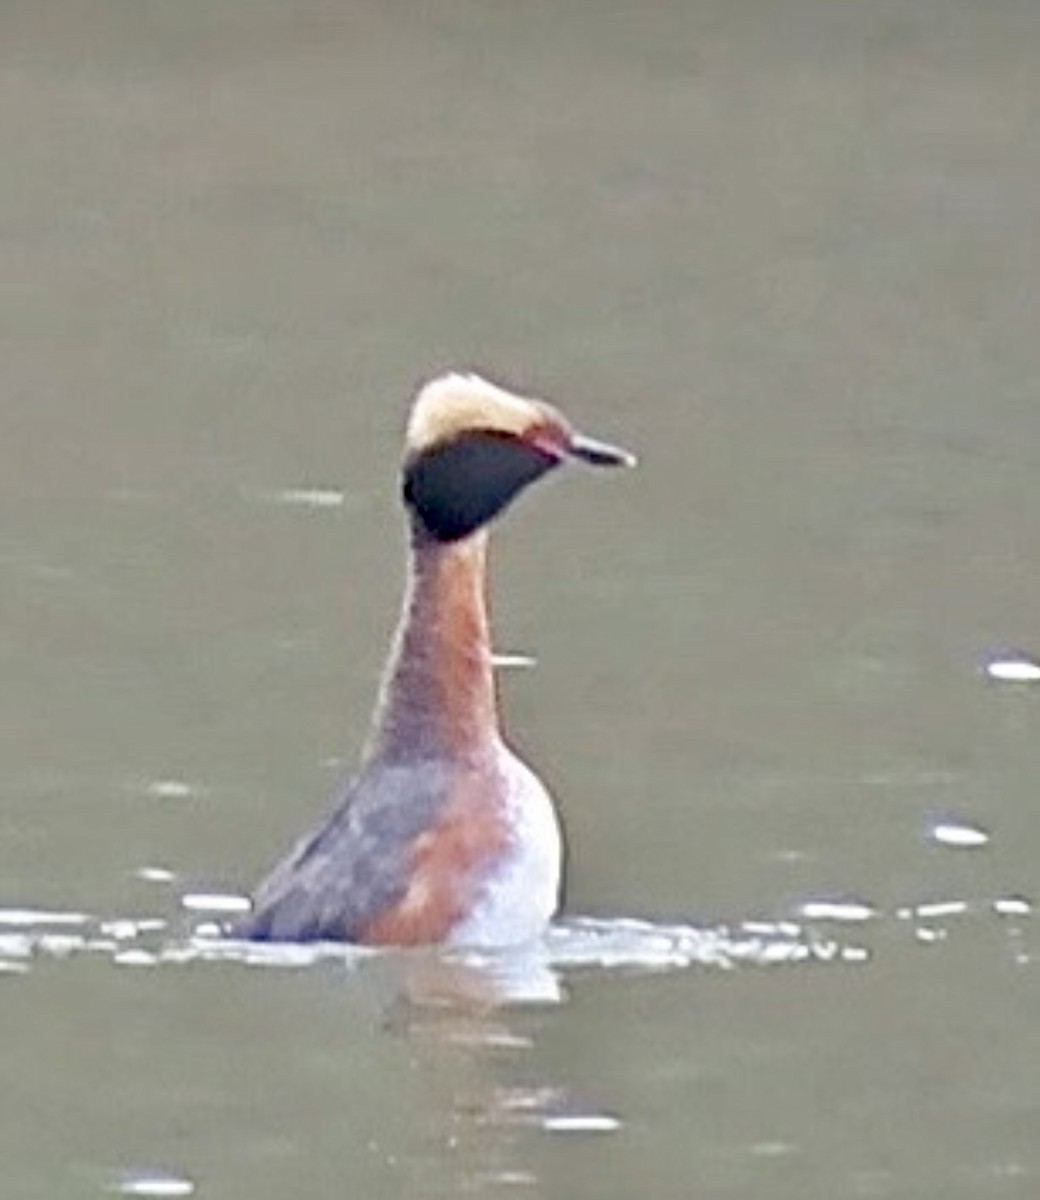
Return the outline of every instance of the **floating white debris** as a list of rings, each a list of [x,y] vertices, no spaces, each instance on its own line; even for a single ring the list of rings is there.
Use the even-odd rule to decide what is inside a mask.
[[[251,903],[248,897],[234,894],[212,893],[186,893],[181,898],[180,904],[186,911],[196,912],[230,914],[244,913],[250,911]]]
[[[925,927],[920,927],[914,930],[914,935],[917,940],[926,944],[932,944],[944,940],[947,936],[947,930]]]
[[[750,1148],[751,1154],[758,1157],[783,1157],[797,1152],[798,1148],[795,1144],[778,1140],[755,1143]]]
[[[625,917],[605,919],[573,917],[553,924],[545,939],[549,965],[555,968],[597,967],[605,969],[630,968],[652,971],[674,970],[696,965],[728,970],[742,964],[770,966],[808,961],[827,961],[838,954],[838,944],[794,925],[797,933],[790,937],[779,932],[792,926],[790,922],[751,922],[760,932],[750,932],[744,923],[732,928],[654,923]]]
[[[118,1184],[118,1191],[124,1195],[161,1198],[170,1198],[190,1196],[195,1192],[195,1184],[189,1179],[168,1174],[142,1174],[126,1175]]]
[[[39,926],[82,926],[90,922],[91,918],[85,913],[28,909],[0,909],[0,926],[32,927]]]
[[[204,941],[207,939],[217,939],[222,937],[224,933],[222,926],[216,922],[200,922],[193,930],[195,936]]]
[[[140,949],[129,949],[113,954],[112,961],[115,965],[126,966],[150,967],[158,964],[159,958],[157,954]]]
[[[152,799],[185,799],[190,797],[197,791],[193,786],[185,781],[176,779],[158,779],[149,783],[146,788],[146,794]]]
[[[492,663],[495,668],[504,669],[531,669],[537,665],[537,660],[534,656],[521,653],[504,653],[492,653]]]
[[[258,498],[274,504],[325,509],[342,507],[346,502],[346,493],[339,489],[315,487],[290,487],[258,493]]]
[[[176,873],[167,868],[156,866],[142,866],[135,871],[136,877],[144,882],[155,883],[169,883],[176,879]]]
[[[850,946],[842,949],[840,956],[841,961],[851,963],[863,963],[869,961],[870,957],[870,952],[866,947]]]
[[[932,839],[941,845],[956,848],[976,848],[986,845],[990,840],[990,835],[980,828],[966,823],[942,822],[935,825],[930,832]]]
[[[252,966],[291,969],[308,968],[324,962],[335,962],[351,968],[378,955],[378,951],[343,943],[275,943],[236,941],[223,936],[223,930],[216,924],[203,926],[199,924],[187,942],[166,944],[158,953],[162,964],[180,964],[200,962],[214,962],[237,963]]]
[[[100,930],[102,934],[118,941],[125,941],[138,936],[140,931],[137,920],[129,918],[120,918],[103,922]]]
[[[127,941],[145,934],[161,932],[167,927],[167,921],[161,918],[117,918],[101,922],[99,931],[102,936],[113,939],[117,942],[122,941]]]
[[[1009,656],[990,660],[985,667],[986,674],[992,679],[1003,682],[1024,683],[1031,683],[1040,682],[1040,663],[1027,657],[1019,655]]]
[[[1007,897],[993,900],[993,909],[999,916],[1027,916],[1031,914],[1033,907],[1029,901],[1020,897]]]
[[[539,1177],[532,1172],[516,1170],[495,1170],[497,1171],[482,1172],[475,1175],[474,1180],[478,1185],[489,1185],[493,1187],[522,1187],[535,1186],[540,1183]],[[481,1186],[480,1190],[482,1194],[485,1189]]]
[[[534,1043],[533,1039],[514,1034],[498,1029],[483,1029],[478,1025],[462,1027],[447,1034],[446,1041],[452,1045],[472,1047],[488,1047],[507,1050],[527,1050],[533,1047]]]
[[[759,920],[748,920],[741,923],[740,930],[744,933],[753,936],[760,934],[767,936],[774,936],[780,932],[780,923],[776,922]],[[795,929],[797,933],[801,932],[799,927],[795,924]]]
[[[869,921],[877,915],[875,909],[864,903],[857,901],[837,901],[817,900],[803,903],[800,910],[803,916],[808,920],[831,920],[840,922],[859,923]]]
[[[803,932],[800,925],[794,921],[782,920],[775,924],[774,931],[776,935],[792,939],[798,938],[802,936]]]
[[[618,1118],[605,1114],[560,1114],[545,1116],[541,1122],[542,1128],[549,1132],[566,1133],[606,1133],[615,1132],[621,1128],[621,1122]]]
[[[968,910],[968,904],[963,901],[939,901],[935,902],[918,904],[914,911],[918,918],[933,918],[965,914]]]
[[[114,949],[117,944],[109,940],[87,938],[83,935],[44,933],[35,936],[32,943],[34,950],[56,959],[64,959],[88,949],[98,949],[106,953]]]

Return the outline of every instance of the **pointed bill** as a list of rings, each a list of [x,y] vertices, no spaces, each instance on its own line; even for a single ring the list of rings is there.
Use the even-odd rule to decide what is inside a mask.
[[[576,432],[570,436],[566,450],[570,456],[593,466],[630,468],[637,465],[637,457],[625,450]]]

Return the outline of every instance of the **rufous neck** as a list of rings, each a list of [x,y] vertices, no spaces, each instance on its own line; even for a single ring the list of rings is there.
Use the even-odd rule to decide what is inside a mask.
[[[483,529],[459,541],[441,542],[417,528],[411,535],[409,571],[401,618],[385,674],[368,755],[389,758],[464,757],[481,753],[494,745],[498,737],[497,699],[491,652],[486,595],[487,534]]]

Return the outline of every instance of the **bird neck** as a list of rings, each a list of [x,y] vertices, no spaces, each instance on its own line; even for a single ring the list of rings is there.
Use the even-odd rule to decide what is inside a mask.
[[[486,600],[487,533],[483,529],[458,541],[440,542],[418,527],[412,530],[408,577],[401,617],[384,677],[368,757],[392,758],[469,757],[489,750],[498,740],[498,715]]]

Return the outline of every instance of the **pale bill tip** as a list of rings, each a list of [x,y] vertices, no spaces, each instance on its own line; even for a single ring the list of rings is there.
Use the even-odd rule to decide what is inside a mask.
[[[637,457],[629,451],[580,433],[573,433],[568,448],[572,456],[593,466],[598,466],[632,468],[637,465]]]

